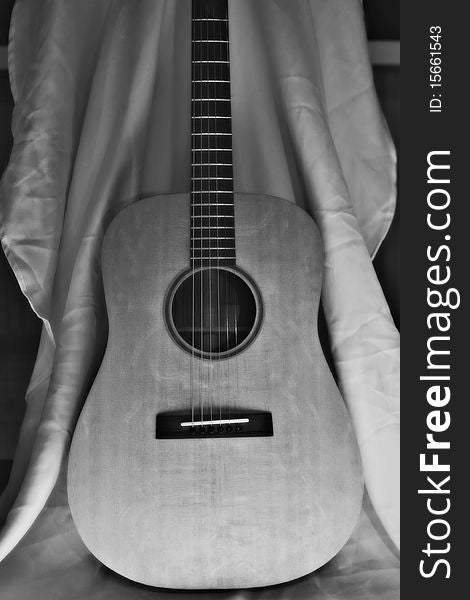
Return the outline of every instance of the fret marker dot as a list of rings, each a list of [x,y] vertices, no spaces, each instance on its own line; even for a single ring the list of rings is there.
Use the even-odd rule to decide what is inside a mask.
[[[445,235],[445,240],[449,241],[450,239],[451,241],[451,236],[449,235]]]

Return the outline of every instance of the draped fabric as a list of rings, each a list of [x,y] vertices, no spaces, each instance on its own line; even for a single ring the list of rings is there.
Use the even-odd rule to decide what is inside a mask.
[[[0,508],[6,520],[0,535],[2,598],[155,598],[161,593],[123,580],[103,568],[89,555],[75,531],[67,505],[64,472],[73,428],[104,351],[108,323],[102,293],[99,251],[105,228],[118,210],[145,195],[189,192],[190,150],[190,0],[17,0],[12,20],[8,63],[14,99],[12,156],[1,182],[0,224],[2,246],[24,294],[44,324],[38,356],[27,394],[27,407],[8,488],[1,497]],[[367,492],[363,515],[349,543],[329,565],[301,581],[273,590],[223,593],[220,597],[319,598],[395,598],[397,594],[398,495],[398,337],[370,260],[384,238],[393,215],[395,192],[395,154],[374,93],[359,0],[229,0],[232,76],[233,156],[236,191],[275,195],[300,204],[319,224],[325,247],[324,309],[340,387],[352,418],[360,447]]]

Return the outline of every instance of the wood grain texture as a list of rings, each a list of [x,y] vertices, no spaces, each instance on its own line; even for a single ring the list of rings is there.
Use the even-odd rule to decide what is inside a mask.
[[[323,260],[322,243],[314,221],[289,201],[258,195],[235,195],[237,263],[257,283],[262,297],[264,312],[260,331],[254,342],[239,356],[214,362],[196,359],[196,388],[210,402],[273,412],[274,437],[262,438],[155,440],[155,417],[159,411],[189,408],[191,356],[178,347],[168,333],[163,319],[165,294],[173,280],[189,265],[189,195],[173,195],[142,200],[119,213],[106,233],[102,258],[110,331],[105,357],[78,422],[70,453],[68,479],[70,506],[78,531],[93,554],[113,570],[133,580],[160,587],[193,589],[257,587],[288,581],[311,572],[333,557],[347,540],[358,517],[363,491],[358,449],[347,412],[323,356],[317,334],[317,317]]]

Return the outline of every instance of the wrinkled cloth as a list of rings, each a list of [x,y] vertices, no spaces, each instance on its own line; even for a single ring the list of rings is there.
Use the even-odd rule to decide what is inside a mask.
[[[0,558],[14,550],[0,566],[0,578],[10,582],[10,598],[28,598],[41,578],[55,586],[57,598],[151,598],[154,591],[138,588],[132,596],[130,585],[103,573],[85,551],[70,521],[62,473],[74,426],[104,351],[107,329],[99,254],[103,233],[118,210],[145,195],[189,192],[190,144],[190,0],[16,0],[11,26],[9,64],[14,101],[12,157],[1,181],[0,230],[2,246],[24,294],[44,324],[38,356],[27,395],[27,407],[8,488],[1,497],[0,510],[8,517],[0,535]],[[370,261],[392,222],[395,199],[395,153],[374,92],[359,0],[229,0],[234,177],[237,192],[271,194],[299,204],[313,216],[321,231],[325,247],[325,273],[322,297],[340,387],[351,415],[361,451],[365,481],[371,502],[355,535],[333,564],[313,576],[316,589],[284,597],[392,598],[397,589],[395,556],[391,548],[399,543],[398,424],[398,336]],[[380,596],[361,579],[364,569],[383,586]],[[78,591],[69,595],[60,586],[66,572]],[[348,596],[344,591],[357,574],[362,586]],[[330,577],[337,578],[334,592],[319,593]],[[28,578],[13,583],[27,564]],[[346,554],[352,560],[344,570],[341,557]]]
[[[367,499],[356,528],[346,545],[334,559],[316,572],[290,583],[263,589],[209,592],[164,591],[134,583],[114,573],[99,563],[89,552],[79,537],[67,507],[65,472],[61,474],[45,509],[27,534],[15,549],[0,564],[0,597],[4,600],[128,600],[192,600],[290,600],[398,600],[399,576],[399,561],[386,542],[386,538],[379,538],[374,524],[368,515]]]

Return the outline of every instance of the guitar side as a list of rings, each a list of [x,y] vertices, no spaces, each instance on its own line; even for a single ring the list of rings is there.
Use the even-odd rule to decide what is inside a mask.
[[[165,299],[173,281],[189,266],[189,197],[181,194],[143,199],[120,212],[106,232],[102,255],[103,274],[110,329],[106,354],[77,424],[70,451],[68,479],[70,509],[78,531],[91,552],[106,565],[127,578],[153,586],[186,589],[219,589],[267,586],[291,580],[312,572],[334,556],[345,543],[357,521],[362,499],[362,481],[358,449],[349,416],[323,356],[317,333],[317,317],[321,286],[323,258],[322,242],[313,220],[301,209],[283,200],[266,196],[235,194],[237,265],[256,282],[263,302],[263,318],[256,339],[239,355],[216,361],[193,359],[200,394],[246,409],[272,412],[274,436],[224,439],[155,439],[155,417],[161,411],[187,409],[191,391],[191,356],[175,343],[165,323]]]

